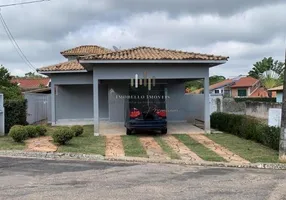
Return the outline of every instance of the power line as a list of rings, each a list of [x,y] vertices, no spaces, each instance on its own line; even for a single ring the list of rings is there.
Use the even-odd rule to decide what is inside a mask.
[[[8,7],[20,5],[30,4],[34,3],[38,3],[47,1],[51,1],[49,0],[33,0],[35,1],[23,2],[16,3],[6,4],[0,5],[0,8],[4,7]]]
[[[4,28],[5,31],[8,37],[15,48],[18,54],[21,58],[32,70],[36,70],[35,68],[25,55],[21,49],[13,36],[6,23],[0,11],[0,19]]]

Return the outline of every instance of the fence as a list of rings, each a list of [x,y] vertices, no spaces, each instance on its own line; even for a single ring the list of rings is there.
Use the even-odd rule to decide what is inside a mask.
[[[48,122],[52,121],[51,120],[51,95],[49,94],[44,94],[30,93],[26,93],[25,95],[25,99],[27,99],[27,122],[30,124],[34,124],[34,123],[46,120]]]

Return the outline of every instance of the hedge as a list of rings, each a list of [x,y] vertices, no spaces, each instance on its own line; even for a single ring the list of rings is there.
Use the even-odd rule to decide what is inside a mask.
[[[252,101],[261,102],[276,102],[276,98],[251,98],[243,97],[241,98],[234,98],[235,101],[238,102]]]
[[[256,119],[243,115],[228,114],[226,113],[216,112],[211,114],[211,127],[219,130],[220,131],[226,132],[243,138],[255,141],[271,148],[275,150],[279,149],[280,128],[276,127],[270,127]]]
[[[72,130],[70,128],[66,127],[61,127],[57,129],[53,132],[52,137],[55,143],[59,143],[60,145],[64,145],[73,138],[74,134]]]
[[[27,104],[26,100],[22,99],[18,100],[5,100],[4,104],[5,112],[5,132],[8,133],[11,127],[15,125],[27,125],[26,117],[27,113]]]

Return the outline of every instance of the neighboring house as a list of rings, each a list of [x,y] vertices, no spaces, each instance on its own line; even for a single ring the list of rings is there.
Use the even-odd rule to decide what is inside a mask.
[[[209,86],[209,93],[212,94],[221,94],[231,96],[231,91],[230,86],[234,84],[235,80],[236,79],[227,79],[222,81]],[[199,89],[198,89],[190,93],[196,94],[200,94],[203,93],[204,89],[205,88],[201,88]]]
[[[226,63],[229,57],[211,55],[148,47],[140,47],[118,51],[114,51],[101,47],[93,45],[88,46],[81,46],[61,52],[69,61],[37,69],[38,73],[45,74],[51,78],[51,89],[52,125],[90,124],[94,124],[94,134],[99,135],[99,121],[117,122],[124,123],[126,112],[126,106],[129,102],[130,92],[134,86],[134,80],[137,76],[141,80],[139,84],[143,83],[142,79],[147,82],[155,78],[156,83],[151,85],[150,91],[156,91],[157,88],[163,88],[167,98],[165,102],[167,108],[167,117],[168,121],[187,121],[186,117],[201,115],[203,119],[205,131],[210,132],[209,87],[205,87],[204,94],[196,95],[185,95],[185,82],[198,79],[203,79],[205,86],[209,86],[209,68]],[[186,104],[186,100],[193,103]],[[177,112],[170,112],[173,110]]]
[[[215,84],[209,86],[210,95],[211,94],[222,94],[223,96],[236,97],[268,97],[268,93],[266,89],[262,87],[261,86],[261,82],[257,79],[251,77],[247,77],[239,76],[238,77],[231,79],[227,79]],[[201,88],[190,93],[197,94],[203,93],[203,88]]]
[[[261,81],[252,77],[243,77],[236,81],[235,84],[230,87],[231,89],[232,98],[233,97],[268,97],[268,93],[266,89],[261,86]]]
[[[224,96],[232,96],[231,93],[231,86],[235,84],[235,82],[239,80],[241,77],[242,76],[238,76],[238,77],[230,79],[226,79],[220,82],[210,85],[209,88],[210,94],[222,94]],[[204,88],[202,88],[197,90],[190,92],[196,94],[203,93]]]
[[[28,91],[42,88],[46,88],[49,87],[50,83],[50,78],[14,78],[10,81],[13,83],[16,83],[21,89],[23,91]]]
[[[271,94],[276,93],[276,102],[282,103],[283,99],[283,85],[277,87],[271,88],[267,91],[271,91],[273,93]]]

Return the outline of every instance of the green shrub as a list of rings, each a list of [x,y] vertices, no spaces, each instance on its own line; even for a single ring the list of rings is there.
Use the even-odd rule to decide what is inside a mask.
[[[74,126],[72,126],[71,129],[74,135],[75,137],[76,135],[76,137],[81,135],[82,134],[84,130],[82,126],[76,125]]]
[[[71,129],[66,127],[63,127],[56,129],[52,135],[52,137],[54,141],[54,142],[58,143],[62,145],[65,145],[68,141],[72,139],[74,135]]]
[[[43,125],[37,125],[36,128],[38,136],[44,136],[46,133],[47,132],[47,128]]]
[[[22,99],[18,99],[20,100],[5,100],[4,104],[5,112],[5,132],[8,133],[11,127],[15,125],[27,125],[26,118],[27,112],[26,114],[27,105],[26,100]]]
[[[26,132],[27,130],[28,136],[29,138],[33,138],[38,136],[38,132],[37,131],[36,126],[31,125],[27,125],[26,127],[25,125]]]
[[[10,129],[9,134],[9,136],[13,138],[12,139],[16,142],[22,142],[26,139],[28,138],[28,134],[27,129],[23,126],[19,125],[15,125]]]
[[[216,129],[236,135],[243,138],[255,141],[276,150],[280,149],[279,148],[280,128],[276,127],[270,127],[256,119],[243,115],[238,115],[223,113],[216,112],[211,115],[211,126]]]

